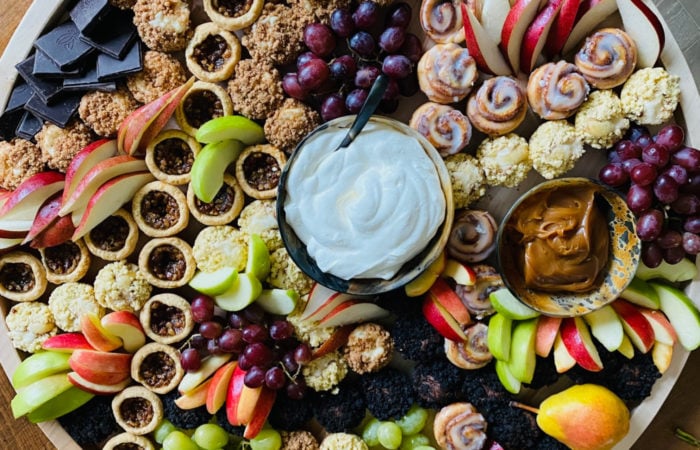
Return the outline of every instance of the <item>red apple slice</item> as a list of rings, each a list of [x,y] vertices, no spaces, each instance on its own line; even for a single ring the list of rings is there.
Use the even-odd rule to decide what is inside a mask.
[[[426,296],[422,305],[422,312],[427,321],[445,338],[458,342],[466,341],[466,336],[460,326],[450,314],[437,302],[431,296]]]
[[[474,58],[480,70],[490,74],[501,75],[509,75],[513,72],[500,51],[497,41],[493,40],[479,22],[471,10],[462,3],[462,12],[468,20],[463,20],[465,36],[465,42],[470,55]]]
[[[355,327],[355,325],[347,325],[335,329],[329,338],[319,347],[314,350],[312,354],[312,358],[315,359],[332,352],[338,349],[347,343],[350,334]]]
[[[212,379],[210,378],[188,393],[184,394],[177,398],[174,402],[180,409],[185,410],[197,408],[205,405],[208,391],[212,381]]]
[[[502,28],[511,6],[508,0],[483,0],[483,4],[479,20],[485,30],[489,36],[496,44],[500,43]]]
[[[626,334],[637,349],[643,353],[647,353],[653,346],[655,339],[654,331],[651,324],[637,308],[628,302],[620,299],[618,299],[611,304],[622,321],[622,324]]]
[[[237,366],[237,361],[231,361],[218,369],[213,376],[207,392],[205,404],[208,412],[213,415],[224,405],[226,399],[226,395],[233,373]]]
[[[100,384],[89,381],[76,372],[69,372],[67,376],[69,381],[75,386],[87,392],[98,395],[114,395],[120,392],[131,384],[131,379],[129,378],[114,384]]]
[[[351,300],[342,303],[329,312],[319,323],[322,327],[334,327],[370,321],[384,318],[390,315],[388,311],[373,303],[364,302],[357,300]]]
[[[617,5],[616,0],[583,0],[578,10],[576,22],[565,43],[562,50],[562,54],[568,54],[587,36],[605,19],[617,10]]]
[[[276,391],[264,387],[255,405],[252,418],[246,426],[243,437],[246,439],[252,439],[257,436],[259,432],[263,429],[265,423],[273,407],[276,397]]]
[[[63,188],[64,184],[64,175],[58,172],[46,171],[37,174],[24,181],[18,187],[7,199],[0,209],[0,229],[13,231],[6,223],[16,221],[21,222],[26,220],[33,222],[36,215],[42,205],[45,201]],[[30,230],[31,226],[24,231]]]
[[[226,403],[226,409],[227,419],[231,425],[238,426],[242,425],[238,418],[238,407],[242,391],[245,385],[244,380],[246,372],[241,369],[240,366],[236,366],[233,373],[227,390]]]
[[[535,351],[537,355],[544,358],[548,357],[554,345],[561,324],[562,318],[542,315],[538,317],[538,320],[535,347]]]
[[[527,29],[536,17],[539,10],[545,4],[547,0],[517,0],[510,10],[503,26],[500,45],[506,55],[511,67],[516,75],[520,70],[520,55],[524,37]]]
[[[440,254],[423,272],[404,286],[404,291],[408,297],[416,297],[425,294],[430,287],[441,274],[445,267],[446,263],[446,256],[444,251],[440,253]]]
[[[563,342],[560,334],[558,333],[554,342],[553,350],[553,354],[555,366],[557,373],[563,373],[574,367],[576,360],[571,356]]]
[[[661,22],[654,12],[645,4],[643,0],[617,0],[617,5],[623,22],[624,28],[637,45],[638,59],[637,57],[638,68],[644,68],[653,67],[658,59],[662,51],[665,44],[665,33]]]
[[[33,238],[29,245],[33,248],[44,248],[56,246],[70,240],[75,230],[75,228],[71,216],[66,216],[62,217],[59,217],[46,228]]]
[[[104,330],[122,341],[124,350],[130,353],[134,353],[144,345],[146,341],[146,337],[143,329],[138,317],[133,313],[129,311],[114,311],[102,317],[101,322]]]
[[[654,330],[655,342],[673,346],[676,342],[678,338],[676,331],[666,316],[661,311],[642,308],[639,308],[640,311],[649,322]]]
[[[459,296],[456,293],[447,283],[444,279],[438,278],[428,291],[428,295],[432,297],[434,301],[438,302],[457,322],[461,326],[471,324],[471,317],[469,312]]]
[[[596,372],[602,370],[603,365],[588,328],[583,319],[579,317],[563,319],[560,330],[561,338],[568,352],[576,361],[581,367],[587,370]]]
[[[244,384],[240,392],[240,395],[236,412],[237,417],[237,421],[241,424],[245,425],[249,424],[253,417],[256,405],[262,394],[264,387],[262,386],[255,388],[250,388]]]
[[[48,338],[43,341],[42,346],[44,350],[60,351],[61,352],[71,353],[75,350],[81,349],[88,350],[96,350],[89,343],[83,334],[78,332],[66,333],[56,335]]]
[[[94,314],[88,313],[81,316],[80,323],[82,332],[88,342],[97,350],[105,352],[110,352],[119,348],[122,346],[122,341],[116,336],[107,331],[102,325],[99,318]]]
[[[351,295],[334,291],[318,283],[314,283],[309,294],[309,298],[300,317],[302,321],[317,321],[321,320],[331,311],[340,304],[353,299]]]
[[[103,139],[91,143],[74,156],[66,171],[65,185],[62,197],[62,202],[66,202],[80,182],[89,171],[93,167],[98,163],[117,154],[117,149],[116,140]]]
[[[559,54],[573,29],[576,22],[578,12],[584,0],[564,0],[563,4],[550,29],[543,52],[551,58]]]
[[[63,192],[59,191],[48,198],[45,201],[40,207],[33,221],[32,226],[26,235],[24,243],[27,243],[57,220],[59,216],[58,212],[59,212],[61,205],[61,200]]]
[[[466,286],[472,286],[476,284],[477,276],[475,272],[471,267],[452,259],[447,259],[444,270],[442,272],[442,276],[448,277],[454,280],[458,284]]]
[[[129,354],[106,352],[94,350],[75,350],[70,357],[69,362],[72,370],[76,372],[83,378],[91,383],[100,384],[116,384],[130,378],[130,367],[132,355]]]
[[[536,61],[540,54],[544,46],[550,31],[550,29],[562,6],[564,0],[548,0],[545,6],[539,12],[536,17],[526,30],[522,41],[522,45],[520,53],[520,70],[525,73],[529,73],[535,65]]]

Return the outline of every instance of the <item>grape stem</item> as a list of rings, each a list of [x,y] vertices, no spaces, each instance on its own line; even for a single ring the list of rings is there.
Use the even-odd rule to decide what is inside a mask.
[[[697,448],[700,448],[700,440],[691,434],[683,430],[679,427],[676,427],[674,433],[677,438],[686,443]]]

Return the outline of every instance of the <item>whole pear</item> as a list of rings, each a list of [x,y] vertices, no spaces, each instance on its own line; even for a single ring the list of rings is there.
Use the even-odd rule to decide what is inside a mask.
[[[543,431],[574,450],[601,450],[610,449],[626,435],[629,429],[630,421],[630,413],[627,407],[619,397],[609,390],[601,386],[592,384],[582,384],[573,386],[549,397],[541,403],[537,417],[537,423]]]

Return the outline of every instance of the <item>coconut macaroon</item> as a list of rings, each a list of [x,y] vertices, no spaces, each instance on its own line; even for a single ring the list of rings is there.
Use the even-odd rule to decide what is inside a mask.
[[[29,141],[19,138],[8,141],[0,141],[0,187],[9,190],[14,190],[24,181],[34,175],[44,170],[44,164],[42,157],[41,149]]]
[[[393,355],[394,343],[392,338],[388,331],[380,325],[375,323],[364,323],[354,328],[349,335],[348,340],[343,349],[343,354],[351,370],[360,374],[376,372],[389,364]]]
[[[248,247],[248,242],[247,235],[233,226],[224,225],[222,226],[213,226],[207,227],[201,230],[195,239],[192,249],[196,263],[198,269],[205,272],[212,272],[225,267],[232,267],[239,271],[244,270],[247,261]]]
[[[85,124],[78,120],[74,120],[64,128],[61,128],[48,122],[44,124],[41,130],[35,137],[37,144],[41,150],[41,160],[51,169],[57,170],[64,173],[74,156],[92,141],[92,136],[90,130]]]
[[[133,7],[134,15],[133,21],[137,28],[138,33],[141,39],[150,49],[168,52],[183,50],[186,46],[191,35],[189,2],[178,0],[138,0]]]
[[[624,85],[621,92],[620,99],[622,103],[622,109],[627,118],[643,125],[654,125],[663,123],[671,119],[680,99],[680,77],[668,73],[664,68],[646,68],[633,73]]]
[[[610,147],[621,139],[629,127],[629,121],[625,116],[620,98],[611,90],[599,90],[590,94],[588,99],[581,107],[575,117],[575,128],[584,143],[598,149],[605,149]]]
[[[9,336],[14,347],[20,350],[32,353],[41,349],[42,342],[49,337],[56,335],[58,331],[54,318],[48,306],[44,303],[31,301],[17,304],[12,307],[5,319],[9,332]]]
[[[524,181],[532,167],[532,163],[530,159],[528,142],[522,137],[511,133],[504,136],[485,139],[478,147],[476,156],[484,172],[486,183],[492,186],[498,186],[515,187]]]
[[[340,353],[336,350],[313,360],[302,366],[302,372],[305,381],[308,387],[318,392],[325,391],[330,391],[334,388],[344,379],[348,372],[348,368],[347,363]]]
[[[82,316],[89,313],[101,318],[105,313],[105,309],[96,301],[94,290],[92,286],[85,283],[69,282],[60,285],[53,290],[49,298],[48,305],[57,326],[61,329],[68,332],[74,332],[81,331],[80,321]]]
[[[259,235],[265,243],[269,252],[272,252],[283,246],[282,240],[278,225],[276,213],[276,204],[275,200],[255,200],[243,208],[238,219],[238,224],[242,232],[248,235],[253,234]]]
[[[96,134],[102,137],[115,137],[122,122],[134,111],[139,107],[139,104],[125,87],[121,86],[116,91],[112,92],[92,91],[84,95],[81,99],[79,110],[79,116]]]
[[[186,82],[185,70],[182,64],[175,58],[165,53],[154,51],[148,51],[144,53],[143,62],[143,69],[139,72],[127,76],[126,84],[129,90],[135,99],[142,103],[149,103],[155,100]]]
[[[122,260],[105,265],[98,273],[95,278],[94,285],[95,296],[98,303],[105,307],[116,311],[123,310],[133,312],[139,311],[150,297],[152,287],[135,264],[128,263]]]
[[[457,154],[449,156],[444,159],[447,169],[449,173],[452,186],[454,205],[455,209],[463,208],[476,201],[484,195],[486,190],[484,173],[477,159],[472,156],[465,153],[457,153]]]
[[[546,179],[551,179],[559,176],[572,169],[576,162],[585,152],[584,146],[573,125],[563,119],[556,121],[546,121],[541,124],[530,137],[529,144],[529,153],[534,169]]]
[[[281,247],[270,254],[271,267],[267,282],[274,287],[282,289],[293,289],[301,296],[305,295],[309,293],[313,284],[313,280],[304,273],[294,262],[289,255],[285,247]]]
[[[368,450],[368,446],[362,438],[356,435],[348,433],[331,433],[326,436],[321,443],[320,450]]]

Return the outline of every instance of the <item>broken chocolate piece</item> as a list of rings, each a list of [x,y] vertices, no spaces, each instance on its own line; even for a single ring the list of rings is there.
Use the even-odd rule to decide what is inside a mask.
[[[51,101],[61,93],[63,87],[61,82],[56,80],[42,79],[33,75],[33,70],[35,55],[32,55],[15,66],[18,72],[27,84],[29,84],[36,95],[40,98],[42,102],[47,103]]]
[[[77,78],[65,79],[63,83],[63,92],[74,92],[90,90],[95,90],[107,92],[112,92],[116,91],[116,82],[112,81],[99,81],[96,67],[95,69],[94,67],[81,77]]]
[[[113,8],[110,4],[108,0],[79,0],[77,3],[69,13],[72,20],[81,33],[89,33],[97,27],[98,25],[103,24],[103,20]]]
[[[35,115],[60,127],[64,128],[76,112],[80,103],[82,95],[81,93],[62,96],[51,105],[45,104],[38,95],[34,94],[29,100],[25,106],[26,110],[31,112]]]
[[[116,8],[112,8],[105,19],[109,26],[100,27],[88,34],[81,34],[80,40],[94,47],[103,53],[105,53],[116,59],[123,59],[137,36],[137,28],[132,24],[133,16],[133,12]]]
[[[38,77],[47,78],[64,78],[81,75],[82,66],[71,70],[62,70],[54,61],[41,51],[37,50],[35,54],[35,58],[33,68],[33,75]]]
[[[8,141],[15,137],[15,132],[23,116],[24,112],[23,110],[18,110],[14,111],[5,113],[0,116],[0,139]]]
[[[94,51],[94,48],[78,39],[81,33],[73,22],[69,21],[56,27],[46,34],[38,38],[34,43],[34,47],[42,51],[58,65],[63,70],[68,70],[75,67],[85,58]]]
[[[30,112],[26,111],[23,116],[18,126],[16,131],[16,135],[26,140],[33,140],[34,136],[40,131],[43,125],[43,121],[39,118],[35,116]]]
[[[25,83],[20,83],[14,87],[11,94],[4,111],[6,113],[17,111],[23,108],[27,101],[31,96],[33,92],[32,87]]]
[[[99,55],[97,59],[97,76],[100,81],[106,81],[115,79],[133,73],[140,71],[142,68],[142,58],[140,44],[136,41],[122,60],[116,59],[104,53]]]

